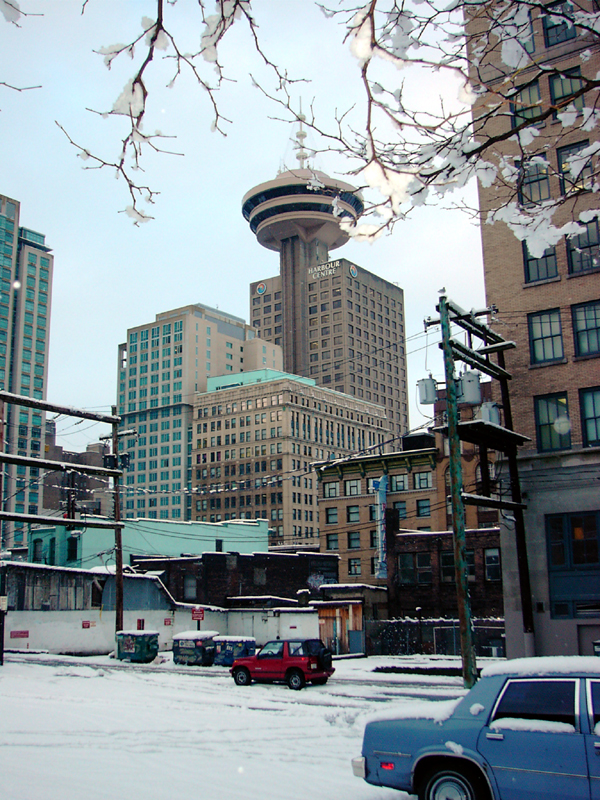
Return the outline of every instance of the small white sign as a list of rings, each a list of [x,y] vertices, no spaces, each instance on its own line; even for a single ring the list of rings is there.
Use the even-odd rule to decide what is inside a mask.
[[[7,596],[0,596],[0,611],[3,612],[7,612]]]

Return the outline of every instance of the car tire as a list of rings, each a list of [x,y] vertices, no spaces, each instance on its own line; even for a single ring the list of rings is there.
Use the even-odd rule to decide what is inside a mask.
[[[239,667],[234,671],[233,676],[236,685],[241,686],[248,686],[251,682],[251,677],[250,673],[247,668],[243,667]]]
[[[448,766],[435,768],[426,773],[420,784],[418,794],[419,800],[445,800],[450,797],[454,800],[488,800],[489,792],[482,777],[473,770],[461,766],[453,767]]]
[[[305,685],[305,678],[303,674],[300,670],[291,670],[287,676],[286,681],[289,688],[293,690],[301,690]]]

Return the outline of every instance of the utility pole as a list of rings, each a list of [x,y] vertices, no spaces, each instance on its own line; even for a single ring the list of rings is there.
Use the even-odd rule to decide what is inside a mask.
[[[462,644],[461,591],[458,575],[460,553],[456,554],[461,526],[464,532],[464,504],[510,510],[515,516],[515,543],[519,576],[524,637],[527,655],[535,655],[532,602],[523,513],[524,505],[521,496],[517,462],[517,447],[529,441],[528,437],[514,432],[508,387],[511,376],[505,368],[504,351],[515,347],[514,342],[506,341],[486,325],[478,322],[476,317],[492,313],[495,308],[466,312],[442,294],[438,305],[439,319],[426,319],[424,328],[441,323],[442,341],[439,347],[443,350],[446,377],[448,426],[436,429],[448,435],[450,452],[450,470],[455,541],[455,562]],[[460,360],[500,382],[504,417],[504,427],[482,419],[459,423],[454,365],[454,360]],[[482,495],[463,492],[460,458],[460,440],[478,445],[482,478]],[[510,478],[511,500],[491,498],[487,454],[488,448],[507,454]],[[468,347],[451,338],[450,323],[454,323],[468,333]],[[467,687],[471,667],[463,653],[463,676]],[[484,344],[476,350],[471,348],[473,335]],[[492,354],[497,355],[498,363],[489,360]],[[453,467],[453,460],[459,465]],[[466,607],[468,611],[468,593]]]
[[[123,565],[122,536],[121,525],[115,524],[115,560],[116,564],[115,579],[115,634],[123,630]],[[119,475],[114,475],[113,480],[114,502],[114,517],[115,523],[120,523],[120,508]],[[116,462],[118,458],[118,421],[115,420],[112,424],[112,452]],[[116,417],[117,408],[113,405],[112,410],[113,417]]]
[[[453,353],[450,344],[450,323],[446,295],[441,295],[438,308],[440,316],[446,387],[449,452],[449,461],[451,492],[455,573],[461,647],[463,680],[466,688],[471,688],[477,680],[477,674],[468,584],[468,570],[466,559],[465,515],[461,494],[463,486],[462,479],[462,467],[458,429],[458,405]]]

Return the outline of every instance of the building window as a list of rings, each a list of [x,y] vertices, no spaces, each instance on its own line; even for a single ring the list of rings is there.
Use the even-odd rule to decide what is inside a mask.
[[[520,166],[519,189],[519,202],[523,205],[527,206],[539,203],[551,197],[548,164],[544,156],[534,155],[521,162]]]
[[[425,499],[417,499],[417,517],[429,517],[431,512],[430,511],[430,499],[429,498]]]
[[[336,524],[338,521],[338,511],[337,507],[331,507],[325,509],[325,518],[326,524]]]
[[[393,504],[393,509],[397,510],[398,512],[399,519],[406,519],[407,515],[407,510],[406,501],[394,501]]]
[[[417,582],[421,584],[427,584],[432,583],[431,557],[429,552],[420,552],[416,554],[416,570]]]
[[[401,475],[394,475],[390,476],[390,492],[408,491],[408,474],[403,474]]]
[[[600,446],[600,387],[588,388],[580,391],[581,422],[583,438],[583,443],[585,447]]]
[[[543,13],[543,26],[545,46],[550,47],[559,43],[575,38],[577,34],[573,19],[573,5],[569,2],[558,2],[547,5]]]
[[[348,532],[347,536],[348,540],[348,549],[360,549],[360,531],[354,531],[352,532]]]
[[[339,482],[325,482],[323,485],[323,498],[335,498],[339,497],[340,491]]]
[[[600,585],[597,577],[600,564],[600,510],[546,516],[546,532],[549,568],[548,572],[551,608],[551,616],[556,617],[600,617]]]
[[[346,511],[346,521],[349,523],[359,522],[359,506],[353,506],[347,506]]]
[[[557,108],[552,117],[556,119],[557,115],[572,105],[576,110],[582,110],[584,106],[584,96],[580,95],[572,100],[567,100],[582,88],[583,83],[580,76],[580,68],[566,70],[563,74],[550,76],[549,82],[552,105]]]
[[[557,152],[561,194],[569,194],[580,191],[592,190],[592,165],[591,156],[587,151],[589,147],[589,142],[585,141],[559,148]]]
[[[600,354],[600,301],[595,301],[590,303],[572,306],[572,316],[576,356],[584,356]]]
[[[338,536],[337,532],[332,534],[326,534],[326,550],[339,550],[338,543]]]
[[[442,582],[455,582],[455,564],[454,553],[451,551],[442,551],[440,554],[440,574]]]
[[[498,548],[489,548],[484,550],[485,580],[490,581],[501,581],[501,575],[500,552]]]
[[[354,479],[350,480],[346,480],[344,483],[345,492],[345,496],[356,496],[360,495],[361,489],[361,483],[360,479]]]
[[[570,422],[568,410],[568,401],[566,393],[557,393],[552,395],[539,396],[534,398],[537,440],[537,447],[539,452],[546,452],[571,448]]]
[[[73,561],[77,560],[78,556],[78,537],[74,536],[69,536],[67,539],[67,561]]]
[[[542,256],[538,258],[532,257],[529,252],[526,243],[522,242],[525,277],[525,282],[528,283],[555,278],[558,274],[556,252],[555,247],[551,247],[545,250]]]
[[[350,558],[348,561],[348,575],[355,576],[361,575],[361,558]]]
[[[598,220],[594,219],[587,223],[578,223],[585,228],[585,232],[567,237],[567,251],[570,274],[578,274],[594,270],[600,268],[600,241],[598,224]]]
[[[562,360],[564,355],[563,349],[560,312],[559,308],[547,311],[528,315],[528,320],[531,364],[545,363]]]
[[[414,474],[414,489],[432,489],[432,472],[418,472]]]
[[[398,557],[398,570],[399,582],[402,584],[414,584],[416,579],[415,560],[415,553],[400,553]]]
[[[524,123],[533,123],[539,117],[542,112],[541,105],[541,96],[538,80],[520,89],[514,95],[511,100],[511,108],[513,129]]]

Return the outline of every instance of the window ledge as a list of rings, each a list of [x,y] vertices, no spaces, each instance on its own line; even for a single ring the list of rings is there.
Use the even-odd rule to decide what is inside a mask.
[[[530,364],[528,368],[531,370],[539,369],[541,368],[568,363],[568,358],[558,359],[559,360],[548,361],[536,364]]]
[[[562,278],[561,274],[551,278],[542,279],[535,281],[526,282],[522,284],[522,288],[526,289],[529,288],[556,282],[561,282]]]
[[[585,270],[575,273],[570,273],[567,275],[567,279],[571,279],[583,277],[593,274],[598,274],[600,271],[600,266],[593,269]]]
[[[600,358],[600,352],[596,353],[588,354],[585,355],[579,356],[574,356],[573,359],[574,362],[586,361],[591,359]]]

